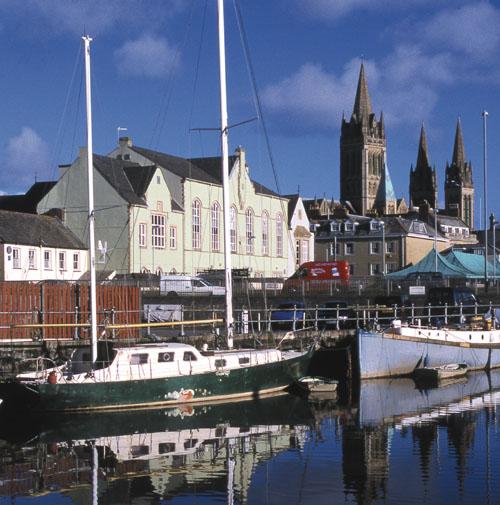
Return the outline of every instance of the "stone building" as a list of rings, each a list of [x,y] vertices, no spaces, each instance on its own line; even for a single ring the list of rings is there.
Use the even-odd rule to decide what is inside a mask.
[[[354,209],[357,214],[364,215],[375,212],[381,214],[393,214],[398,212],[398,203],[395,197],[386,161],[386,141],[383,112],[378,120],[373,112],[365,75],[364,65],[362,63],[360,71],[353,112],[348,122],[344,115],[342,119],[340,143],[340,198],[342,202]]]
[[[452,162],[446,165],[445,196],[445,209],[447,214],[453,215],[458,217],[467,224],[470,228],[474,228],[474,188],[472,176],[472,167],[471,163],[466,161],[464,145],[460,119],[457,122],[453,154]]]
[[[421,130],[418,151],[417,160],[415,168],[411,167],[410,172],[409,192],[410,198],[410,207],[419,207],[426,204],[433,209],[437,207],[438,197],[436,169],[431,167],[429,160],[427,143],[424,125],[422,125]]]

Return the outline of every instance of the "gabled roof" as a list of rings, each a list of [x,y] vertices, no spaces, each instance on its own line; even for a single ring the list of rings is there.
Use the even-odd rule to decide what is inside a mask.
[[[137,205],[147,205],[144,197],[144,184],[147,179],[151,180],[153,167],[149,166],[144,167],[136,163],[131,162],[94,154],[93,159],[94,166],[99,172],[118,193],[129,203]]]
[[[222,184],[222,176],[221,163],[222,165],[221,157],[207,157],[205,158],[194,158],[187,160],[190,162],[214,179],[220,184]],[[237,156],[233,155],[229,157],[229,173],[231,174],[233,168],[238,158]]]
[[[86,249],[87,247],[65,226],[58,219],[49,216],[0,210],[0,243],[53,247],[72,249]]]

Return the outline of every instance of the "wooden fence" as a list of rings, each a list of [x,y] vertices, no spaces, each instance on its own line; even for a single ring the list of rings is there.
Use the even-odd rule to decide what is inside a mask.
[[[89,328],[82,326],[19,328],[14,325],[26,324],[65,325],[84,324],[89,322],[90,307],[89,284],[54,283],[0,282],[0,340],[13,339],[41,339],[48,338],[55,339],[88,338]],[[97,318],[100,332],[102,332],[106,323],[127,324],[141,322],[140,299],[140,290],[137,286],[111,285],[98,285],[97,290]],[[116,338],[136,338],[137,330],[122,330],[109,335]]]

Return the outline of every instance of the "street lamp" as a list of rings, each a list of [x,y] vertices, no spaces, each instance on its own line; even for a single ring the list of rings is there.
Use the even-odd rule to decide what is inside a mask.
[[[495,217],[493,213],[491,213],[490,217],[491,227],[492,225],[493,241],[493,277],[495,285],[496,283],[496,263],[497,259],[496,246],[496,227],[500,222],[495,220]]]
[[[487,123],[488,111],[483,110],[482,114],[483,120],[483,187],[483,211],[485,227],[484,239],[485,241],[485,254],[484,269],[485,289],[487,289],[488,275],[487,268],[488,246],[488,228],[486,224],[487,206]]]
[[[382,275],[385,276],[385,222],[381,221],[380,224],[380,225],[382,229]]]

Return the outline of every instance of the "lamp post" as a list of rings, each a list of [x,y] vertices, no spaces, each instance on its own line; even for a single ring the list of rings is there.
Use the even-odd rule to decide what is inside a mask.
[[[435,260],[435,272],[439,271],[438,270],[438,260],[437,241],[437,216],[438,210],[436,207],[434,210],[434,225],[435,231],[434,236],[434,240]]]
[[[382,275],[385,276],[385,222],[381,221],[380,223],[382,230]]]
[[[484,235],[485,250],[484,271],[485,289],[487,289],[488,275],[487,269],[488,247],[488,228],[486,224],[487,206],[487,123],[488,111],[483,110],[482,114],[483,120],[483,210],[485,230]]]
[[[491,223],[492,227],[493,239],[493,280],[496,286],[496,263],[497,259],[496,246],[496,227],[500,222],[495,220],[495,217],[493,213],[491,213],[490,218]]]

